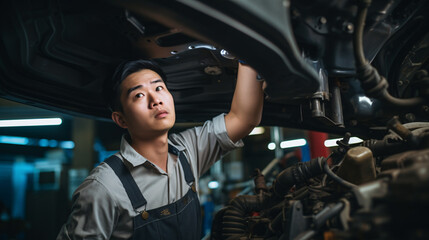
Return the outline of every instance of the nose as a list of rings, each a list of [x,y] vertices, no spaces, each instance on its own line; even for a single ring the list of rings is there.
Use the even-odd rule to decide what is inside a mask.
[[[152,108],[153,108],[159,105],[163,105],[163,102],[157,97],[152,95],[151,98],[150,104],[149,107]]]

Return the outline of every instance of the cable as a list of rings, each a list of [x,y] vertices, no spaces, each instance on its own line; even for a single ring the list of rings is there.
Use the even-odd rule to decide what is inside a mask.
[[[324,169],[325,173],[335,181],[343,186],[344,186],[351,189],[356,188],[357,188],[357,185],[351,183],[341,178],[333,172],[332,171],[329,167],[328,162],[329,156],[324,163]]]
[[[360,3],[359,7],[356,25],[356,29],[355,31],[353,44],[354,48],[354,52],[356,64],[356,66],[361,66],[366,65],[367,61],[364,54],[363,47],[363,32],[368,8],[371,3],[371,0],[364,0],[358,2]]]
[[[358,12],[356,20],[356,29],[354,35],[353,42],[356,70],[356,77],[360,80],[362,88],[364,89],[367,96],[376,98],[390,105],[403,108],[416,107],[424,102],[424,99],[420,97],[405,99],[401,99],[391,96],[387,90],[388,86],[387,80],[379,74],[377,70],[366,60],[363,49],[363,33],[368,9],[371,3],[371,0],[359,0]]]

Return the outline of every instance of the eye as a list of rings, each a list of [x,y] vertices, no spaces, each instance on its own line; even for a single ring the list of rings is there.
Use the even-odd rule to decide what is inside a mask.
[[[141,98],[145,95],[143,93],[139,93],[134,96],[137,98]]]
[[[158,91],[165,89],[162,87],[164,86],[157,86],[155,90]]]

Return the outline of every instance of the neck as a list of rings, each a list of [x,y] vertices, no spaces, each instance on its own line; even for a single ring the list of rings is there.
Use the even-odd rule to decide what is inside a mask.
[[[167,172],[168,145],[168,137],[167,133],[150,139],[143,139],[131,136],[131,145],[139,154],[143,156],[154,164],[155,164],[162,169]]]

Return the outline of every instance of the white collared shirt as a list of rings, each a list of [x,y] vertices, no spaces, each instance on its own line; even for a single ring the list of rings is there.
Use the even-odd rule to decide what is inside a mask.
[[[103,163],[96,167],[78,188],[73,195],[73,203],[72,212],[67,222],[62,228],[57,239],[81,239],[85,238],[96,239],[129,239],[133,231],[132,218],[144,209],[148,210],[160,207],[175,202],[186,194],[189,188],[185,180],[184,172],[176,155],[169,153],[167,163],[167,173],[163,170],[135,151],[129,144],[124,136],[121,142],[120,151],[116,155],[121,158],[130,171],[147,202],[146,205],[135,211],[119,179],[108,165]],[[203,126],[192,128],[177,134],[171,134],[168,141],[186,156],[191,168],[197,184],[200,177],[218,160],[225,154],[235,148],[244,145],[241,140],[233,144],[227,135],[223,113],[209,121],[205,122]]]

